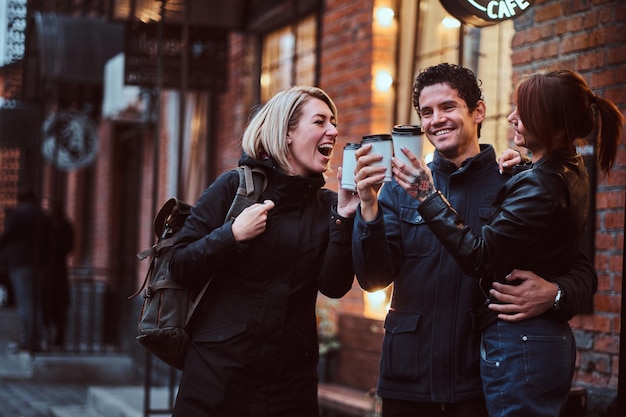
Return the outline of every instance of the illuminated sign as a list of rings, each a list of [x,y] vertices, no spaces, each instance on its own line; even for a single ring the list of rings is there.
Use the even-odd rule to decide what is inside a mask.
[[[450,14],[464,23],[477,27],[482,27],[496,24],[502,21],[515,18],[529,10],[534,0],[440,0],[441,4]]]

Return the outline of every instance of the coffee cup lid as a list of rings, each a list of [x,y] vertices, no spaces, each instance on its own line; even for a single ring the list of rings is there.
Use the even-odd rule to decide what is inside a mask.
[[[392,132],[393,134],[408,135],[420,135],[424,133],[421,125],[402,124],[398,124],[393,127],[393,131]]]
[[[381,141],[392,140],[392,139],[391,135],[387,134],[372,134],[374,135],[369,135],[363,136],[361,144],[362,143],[376,142]]]

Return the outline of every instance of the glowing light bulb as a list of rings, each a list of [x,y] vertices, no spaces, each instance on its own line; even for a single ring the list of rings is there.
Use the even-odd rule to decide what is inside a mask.
[[[378,91],[384,92],[389,90],[393,84],[393,78],[389,72],[381,70],[376,73],[375,78],[375,86]]]
[[[376,20],[380,26],[387,27],[392,25],[395,14],[394,10],[388,7],[380,7],[376,9],[375,16]]]

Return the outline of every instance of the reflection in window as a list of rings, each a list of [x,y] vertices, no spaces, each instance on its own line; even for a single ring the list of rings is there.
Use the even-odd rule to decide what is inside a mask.
[[[278,91],[286,89],[294,85],[315,85],[317,32],[316,16],[312,15],[299,21],[292,25],[277,30],[266,35],[263,40],[261,76],[261,101],[265,101]]]

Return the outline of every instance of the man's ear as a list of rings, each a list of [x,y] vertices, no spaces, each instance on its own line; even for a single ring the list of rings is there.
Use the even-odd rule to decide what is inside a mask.
[[[484,121],[486,113],[486,106],[484,102],[485,101],[479,100],[476,105],[474,112],[475,121],[476,123],[480,123]]]

